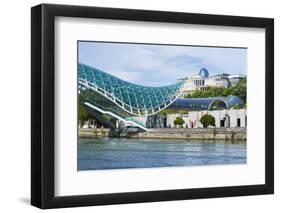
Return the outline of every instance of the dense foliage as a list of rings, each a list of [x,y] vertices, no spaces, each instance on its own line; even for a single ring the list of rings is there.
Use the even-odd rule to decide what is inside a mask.
[[[79,95],[78,98],[78,104],[79,102],[78,108],[79,106],[78,111],[78,120],[81,128],[85,123],[87,121],[91,121],[93,120],[93,116],[90,114],[88,112],[82,104],[81,98],[82,100],[82,95]]]
[[[176,117],[176,119],[174,121],[174,125],[180,125],[180,126],[184,124],[186,122],[180,117]]]
[[[215,117],[209,114],[207,114],[203,115],[200,119],[200,121],[204,128],[207,128],[209,126],[215,126]]]
[[[157,114],[163,115],[176,114],[188,114],[189,112],[188,110],[184,109],[179,110],[177,109],[166,108],[162,110]]]
[[[194,91],[194,93],[186,95],[185,94],[185,98],[198,98],[217,97],[225,97],[230,95],[234,95],[239,97],[246,103],[247,82],[247,79],[245,78],[243,79],[242,79],[234,86],[227,88],[211,88],[208,90],[204,91],[198,90]]]

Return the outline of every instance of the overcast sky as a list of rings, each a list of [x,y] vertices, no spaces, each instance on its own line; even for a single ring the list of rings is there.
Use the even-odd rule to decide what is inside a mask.
[[[79,42],[78,45],[79,62],[102,70],[123,79],[137,84],[149,86],[162,86],[172,84],[178,81],[177,79],[190,76],[198,73],[201,68],[204,67],[208,69],[210,75],[222,73],[237,74],[242,74],[246,75],[247,69],[247,50],[240,48],[228,48],[206,47],[181,46],[159,45],[130,44],[120,43],[85,42],[84,42]]]

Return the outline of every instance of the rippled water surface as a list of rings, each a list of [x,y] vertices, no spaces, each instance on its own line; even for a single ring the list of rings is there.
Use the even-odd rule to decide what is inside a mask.
[[[216,143],[212,141],[188,140],[174,140],[172,141],[168,139],[141,139],[119,138],[79,138],[78,147],[78,170],[114,169],[129,168],[169,167],[174,166],[188,166],[211,165],[234,164],[242,164],[246,163],[246,143],[231,143],[228,141],[216,141]]]

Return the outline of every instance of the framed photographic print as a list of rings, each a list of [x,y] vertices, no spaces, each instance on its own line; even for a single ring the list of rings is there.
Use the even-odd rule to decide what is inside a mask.
[[[32,41],[31,86],[32,133],[31,142],[31,204],[41,208],[51,208],[145,202],[267,194],[274,192],[274,20],[269,18],[244,17],[172,12],[42,4],[31,8],[31,37]]]

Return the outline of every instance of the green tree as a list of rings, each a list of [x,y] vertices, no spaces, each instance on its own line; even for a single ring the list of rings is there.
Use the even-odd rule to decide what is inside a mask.
[[[222,88],[218,87],[210,88],[207,90],[201,91],[203,90],[195,90],[192,94],[188,94],[183,97],[186,98],[198,98],[217,97],[225,97],[230,95],[234,95],[240,97],[246,104],[246,100],[247,82],[247,78],[242,78],[244,79],[239,80],[239,82],[234,86],[227,88]]]
[[[222,94],[222,96],[225,96],[223,97],[231,95],[231,89],[229,88],[224,88]]]
[[[233,109],[241,109],[243,107],[239,104],[235,104],[233,107]]]
[[[78,119],[80,124],[80,127],[82,127],[85,123],[88,119],[89,120],[90,115],[89,114],[85,109],[83,106],[79,105]]]
[[[157,114],[163,115],[174,114],[176,113],[176,111],[172,109],[167,108],[162,110]]]
[[[244,102],[245,103],[246,103],[247,87],[247,78],[244,78],[240,80],[235,86],[231,87],[231,95],[235,95],[241,98]]]
[[[200,121],[204,128],[207,128],[209,126],[215,126],[215,117],[209,114],[207,114],[203,115],[200,119]]]
[[[185,109],[180,110],[178,111],[181,115],[185,115],[189,114],[189,110]]]
[[[78,104],[79,102],[78,111],[78,118],[80,125],[81,128],[85,123],[87,121],[93,121],[93,116],[90,114],[88,112],[85,108],[83,104],[83,101],[82,101],[84,97],[84,94],[81,93],[78,97]]]
[[[180,117],[176,117],[176,119],[174,121],[174,125],[180,125],[180,126],[184,124],[186,122]]]

